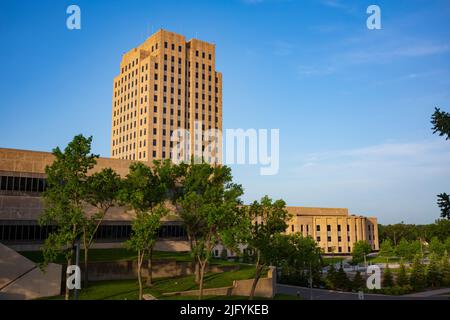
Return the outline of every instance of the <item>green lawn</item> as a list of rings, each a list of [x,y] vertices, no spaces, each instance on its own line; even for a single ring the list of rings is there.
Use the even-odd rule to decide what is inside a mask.
[[[400,262],[401,259],[397,257],[393,257],[387,258],[385,257],[376,256],[372,257],[369,257],[367,258],[367,262],[378,263],[395,263]],[[402,261],[406,263],[408,261]]]
[[[328,265],[335,264],[341,262],[346,258],[344,257],[339,257],[323,256],[323,263],[324,265]]]
[[[79,300],[134,300],[138,298],[138,285],[137,280],[117,280],[115,281],[104,281],[92,282],[89,288],[80,290]],[[152,288],[144,288],[144,293],[149,293],[159,299],[181,299],[180,296],[172,297],[162,296],[162,293],[171,292],[192,290],[199,289],[195,283],[194,276],[184,276],[186,277],[156,279]],[[231,286],[234,280],[240,280],[254,278],[254,266],[242,265],[239,270],[220,273],[210,273],[205,276],[204,288],[211,288]],[[62,296],[56,296],[48,299],[62,299]]]

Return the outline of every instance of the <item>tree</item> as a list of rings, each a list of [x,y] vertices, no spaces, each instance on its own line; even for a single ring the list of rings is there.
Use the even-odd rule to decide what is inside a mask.
[[[438,206],[441,210],[441,217],[446,218],[450,220],[450,195],[449,195],[446,193],[442,193],[437,196],[438,197],[438,201],[437,202]]]
[[[398,272],[396,281],[398,286],[402,287],[405,286],[409,284],[409,280],[406,268],[404,264],[402,263],[401,262],[400,267],[399,272]]]
[[[352,261],[356,264],[360,263],[364,261],[367,254],[371,253],[371,249],[370,244],[363,240],[359,241],[355,242],[352,252]]]
[[[213,248],[221,239],[228,230],[238,224],[241,216],[239,213],[241,204],[240,196],[243,194],[243,187],[232,182],[231,168],[224,166],[211,166],[205,163],[199,164],[191,163],[188,169],[192,174],[188,173],[187,178],[184,182],[183,187],[184,191],[177,201],[177,205],[182,218],[186,217],[190,228],[195,225],[195,229],[189,231],[193,237],[191,241],[193,255],[198,263],[200,268],[199,291],[199,299],[203,298],[203,285],[205,270],[210,259]]]
[[[255,276],[251,289],[249,298],[253,299],[256,287],[261,275],[263,269],[278,259],[280,252],[277,245],[280,240],[277,236],[281,235],[287,228],[287,222],[290,216],[285,207],[286,203],[282,200],[273,201],[268,196],[264,196],[260,202],[255,201],[244,211],[246,219],[240,226],[242,227],[242,243],[248,244],[248,247],[254,251],[256,255]]]
[[[46,189],[43,194],[44,210],[39,219],[40,225],[52,225],[56,227],[46,240],[43,247],[44,265],[55,260],[59,252],[63,253],[68,265],[72,265],[72,250],[77,240],[81,237],[85,223],[84,206],[85,205],[87,172],[94,167],[98,156],[91,154],[91,149],[92,137],[86,138],[81,135],[77,135],[62,152],[59,147],[54,149],[52,153],[55,159],[52,164],[45,168],[47,179]],[[65,295],[65,299],[69,300],[69,290],[66,286]]]
[[[134,229],[132,235],[136,240],[131,239],[130,247],[134,248],[138,254],[137,258],[138,262],[138,277],[140,277],[143,258],[146,252],[148,255],[148,272],[147,285],[152,285],[152,272],[153,250],[158,235],[156,231],[159,227],[159,220],[165,212],[160,208],[166,199],[168,199],[168,187],[171,183],[165,179],[169,179],[170,164],[168,161],[162,162],[155,160],[151,168],[142,163],[131,163],[129,172],[125,179],[119,196],[122,202],[134,210],[135,214],[135,223],[133,223]],[[148,229],[144,229],[138,226],[138,222],[147,224]],[[141,247],[143,239],[146,241],[146,248]],[[139,280],[141,287],[141,280]]]
[[[389,239],[384,239],[380,246],[380,250],[379,255],[386,258],[387,260],[394,255],[394,249],[392,243],[393,242]]]
[[[450,237],[449,237],[445,240],[444,245],[445,249],[444,256],[447,257],[448,257],[448,253],[450,252]]]
[[[358,270],[355,275],[352,282],[352,288],[357,291],[363,289],[365,285],[364,279],[363,278],[359,270]]]
[[[439,108],[435,108],[435,111],[432,117],[431,123],[433,124],[433,134],[439,133],[439,136],[444,136],[446,140],[450,140],[450,114],[446,112],[442,111],[441,112]],[[441,210],[441,217],[445,218],[450,219],[450,197],[447,193],[443,193],[438,196],[438,205]]]
[[[126,243],[126,247],[136,251],[137,253],[137,269],[139,288],[139,299],[142,300],[143,295],[142,270],[143,260],[146,252],[155,245],[157,239],[158,231],[160,227],[160,220],[163,215],[165,215],[167,210],[163,207],[156,207],[151,214],[144,212],[137,212],[136,217],[133,221],[131,237]],[[150,265],[149,269],[149,273],[153,272]],[[151,274],[149,276],[151,280]]]
[[[382,283],[383,287],[387,288],[388,287],[393,287],[394,285],[394,281],[391,270],[390,269],[387,263],[386,266],[384,270],[383,281]]]
[[[399,243],[396,248],[396,252],[398,256],[407,260],[410,261],[417,255],[421,253],[421,244],[419,240],[412,241],[408,241],[405,239],[401,239]]]
[[[329,267],[327,274],[326,279],[327,284],[330,289],[335,289],[336,287],[336,274],[337,276],[336,270],[334,264],[331,264]]]
[[[421,290],[425,288],[426,284],[426,277],[424,265],[422,263],[418,255],[414,259],[411,269],[410,276],[410,283],[414,290]]]
[[[346,290],[351,288],[351,283],[346,273],[343,268],[343,264],[341,263],[339,268],[335,276],[335,285],[337,289]]]
[[[448,286],[450,286],[450,265],[447,253],[446,253],[444,257],[442,259],[441,263],[442,277],[443,285]]]
[[[430,242],[429,245],[429,249],[430,253],[440,256],[442,256],[444,253],[446,249],[445,246],[445,244],[440,241],[437,237],[433,237]]]
[[[86,183],[87,190],[86,193],[85,201],[95,208],[96,212],[89,217],[86,217],[83,229],[84,262],[85,267],[84,276],[85,287],[88,287],[88,252],[93,242],[96,232],[110,209],[116,205],[117,200],[121,187],[121,178],[112,168],[107,168],[101,170],[101,171],[93,174],[87,178]]]
[[[304,237],[299,233],[295,233],[293,234],[280,236],[287,240],[283,243],[278,241],[279,244],[276,246],[279,256],[274,258],[272,263],[278,262],[276,267],[281,267],[282,273],[282,278],[287,278],[289,283],[305,286],[313,285],[310,281],[317,284],[321,283],[321,271],[323,262],[320,248],[312,237]]]
[[[426,271],[426,275],[427,285],[433,288],[440,287],[442,284],[443,276],[441,268],[440,262],[437,255],[433,253],[430,257],[430,262],[427,266]]]

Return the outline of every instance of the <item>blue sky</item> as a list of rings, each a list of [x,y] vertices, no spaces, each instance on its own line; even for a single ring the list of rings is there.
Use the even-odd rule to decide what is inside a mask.
[[[450,111],[450,2],[443,0],[350,1],[338,0],[290,0],[166,1],[99,1],[31,1],[1,0],[0,5],[0,94],[0,147],[49,151],[55,146],[63,146],[76,134],[94,135],[94,152],[109,157],[112,82],[119,69],[121,54],[138,45],[154,31],[161,28],[216,43],[217,69],[223,73],[224,128],[280,128],[280,172],[274,176],[260,176],[258,166],[233,166],[236,181],[243,184],[246,192],[244,201],[251,201],[267,194],[274,198],[284,198],[289,205],[348,207],[352,213],[377,216],[381,223],[409,222],[428,223],[439,217],[435,194],[450,190],[450,143],[431,134],[429,119],[436,105]],[[82,31],[69,31],[66,27],[66,8],[71,4],[79,5],[82,12]],[[368,30],[366,8],[372,4],[380,5],[382,15],[382,30]]]

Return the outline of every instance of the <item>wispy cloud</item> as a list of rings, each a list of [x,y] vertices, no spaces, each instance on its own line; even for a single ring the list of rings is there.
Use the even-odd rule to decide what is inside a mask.
[[[334,67],[330,66],[320,66],[306,65],[302,65],[297,67],[297,71],[299,76],[306,77],[322,76],[326,76],[331,74],[335,72],[336,70]]]
[[[326,203],[333,206],[348,206],[353,213],[373,214],[378,217],[381,223],[394,223],[402,220],[406,221],[417,222],[431,221],[439,217],[439,211],[436,205],[436,194],[446,191],[450,191],[450,142],[437,138],[428,140],[412,142],[390,142],[358,148],[310,154],[301,159],[299,165],[290,173],[292,188],[295,184],[295,191],[291,198],[296,199],[295,195],[301,195],[313,203]]]
[[[354,50],[343,55],[346,60],[355,63],[371,63],[375,62],[384,63],[403,58],[418,58],[448,53],[450,50],[450,44],[424,43],[417,43],[412,45],[404,44],[386,45],[383,47],[373,47],[373,46],[358,50]]]
[[[281,56],[287,56],[292,54],[295,47],[293,44],[285,41],[278,41],[273,44],[274,49],[273,51],[274,55]]]

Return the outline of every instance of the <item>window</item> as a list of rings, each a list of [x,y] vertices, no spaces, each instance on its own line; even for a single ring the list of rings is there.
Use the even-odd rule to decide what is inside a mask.
[[[319,232],[320,232],[320,225],[317,225],[316,227],[316,231]]]
[[[316,239],[317,242],[320,242],[321,240],[320,236],[317,236]]]
[[[291,225],[291,231],[294,232],[294,225]]]

